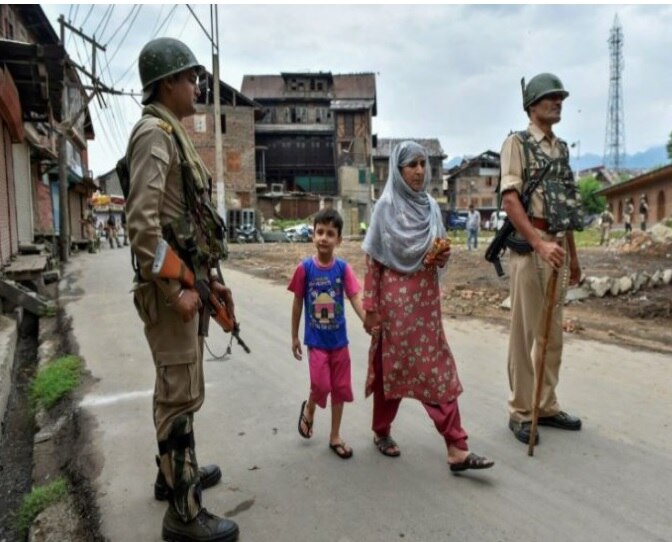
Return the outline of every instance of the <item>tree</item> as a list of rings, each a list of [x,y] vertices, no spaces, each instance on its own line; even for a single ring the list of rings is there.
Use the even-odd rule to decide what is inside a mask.
[[[599,182],[592,176],[590,177],[585,177],[579,180],[578,184],[584,210],[588,214],[597,214],[602,212],[606,205],[606,198],[603,196],[597,196],[596,192],[602,188]]]
[[[668,157],[671,161],[672,159],[672,133],[671,131],[670,135],[666,148]]]

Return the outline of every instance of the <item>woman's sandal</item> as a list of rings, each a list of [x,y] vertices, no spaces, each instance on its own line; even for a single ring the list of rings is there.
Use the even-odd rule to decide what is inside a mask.
[[[378,449],[380,453],[388,457],[398,457],[401,453],[397,444],[392,437],[388,435],[389,436],[381,437],[374,436],[373,440],[374,444]],[[395,451],[391,451],[395,448],[398,449]]]
[[[308,401],[304,401],[301,406],[300,415],[298,423],[298,431],[300,435],[304,438],[308,439],[312,437],[312,431],[313,421],[309,421],[305,415],[305,408]],[[302,428],[302,423],[306,425],[307,431],[304,432]]]
[[[491,468],[495,463],[487,458],[474,453],[470,453],[465,460],[460,463],[449,464],[451,472],[459,472],[471,469],[484,469]]]

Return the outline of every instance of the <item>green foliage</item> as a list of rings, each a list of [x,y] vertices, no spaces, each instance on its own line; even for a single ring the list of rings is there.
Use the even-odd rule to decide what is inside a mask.
[[[595,227],[590,227],[582,231],[578,231],[574,232],[574,238],[577,248],[588,247],[594,247],[599,246],[599,242],[601,237],[601,232],[599,228]],[[610,234],[610,240],[612,242],[625,236],[625,232],[622,230],[612,230]]]
[[[671,131],[670,136],[668,142],[666,146],[667,154],[669,159],[672,160],[672,133]]]
[[[585,212],[588,214],[594,214],[601,213],[604,209],[606,205],[606,198],[594,194],[602,188],[598,180],[592,177],[584,177],[578,181],[579,190]]]
[[[78,386],[81,378],[81,360],[76,356],[69,355],[59,358],[49,363],[40,370],[31,385],[31,399],[33,400],[34,406],[48,409],[55,405],[62,397]]]
[[[66,481],[62,478],[58,478],[49,484],[38,487],[33,487],[30,493],[24,495],[22,503],[18,512],[15,518],[15,526],[21,533],[25,533],[28,529],[37,515],[49,506],[57,502],[67,494],[68,488]]]

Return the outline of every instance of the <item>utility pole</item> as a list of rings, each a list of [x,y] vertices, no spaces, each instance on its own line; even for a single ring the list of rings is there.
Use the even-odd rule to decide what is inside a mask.
[[[218,20],[218,8],[217,4],[211,4],[210,8],[211,22],[211,34],[213,73],[214,84],[213,95],[214,105],[213,109],[215,133],[215,175],[216,179],[217,209],[218,212],[227,224],[225,190],[222,145],[221,114],[220,83],[219,66],[219,43]]]
[[[105,47],[97,43],[94,38],[90,38],[67,23],[61,14],[58,20],[60,24],[60,39],[65,53],[65,29],[67,28],[92,45],[92,69],[90,73],[70,61],[66,54],[64,58],[63,69],[63,88],[61,100],[61,124],[57,127],[58,137],[59,184],[59,255],[62,263],[67,263],[69,257],[70,239],[70,221],[68,203],[68,180],[67,135],[71,135],[74,126],[80,117],[86,110],[91,100],[102,90],[110,91],[96,78],[96,50],[106,51]],[[77,111],[70,115],[69,107],[67,77],[68,65],[72,65],[83,71],[92,78],[93,91],[87,97],[79,111]]]

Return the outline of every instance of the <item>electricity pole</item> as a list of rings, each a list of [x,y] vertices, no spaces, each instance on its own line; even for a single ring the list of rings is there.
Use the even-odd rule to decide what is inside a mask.
[[[221,118],[220,84],[219,65],[219,42],[218,19],[218,8],[217,4],[211,4],[210,8],[211,24],[211,34],[213,74],[213,95],[214,105],[213,110],[215,134],[215,174],[216,180],[217,210],[226,225],[227,221],[226,210],[225,189],[223,165]]]
[[[61,263],[67,263],[69,257],[70,239],[70,220],[68,204],[68,179],[67,136],[73,134],[73,128],[80,117],[86,110],[90,102],[103,87],[96,75],[96,50],[105,51],[105,47],[98,43],[67,23],[61,14],[58,20],[60,24],[60,39],[65,53],[65,31],[66,27],[92,45],[92,69],[91,73],[72,63],[66,55],[64,56],[63,71],[63,86],[61,108],[61,124],[57,127],[58,137],[59,184],[59,255]],[[83,71],[92,78],[93,91],[86,98],[80,110],[75,112],[70,116],[68,94],[67,73],[69,65],[73,65]]]

